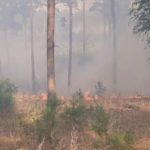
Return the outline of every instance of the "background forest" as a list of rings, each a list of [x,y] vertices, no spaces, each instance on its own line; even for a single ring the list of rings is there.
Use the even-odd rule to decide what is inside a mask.
[[[0,150],[150,150],[150,97],[149,90],[150,86],[149,82],[150,76],[149,65],[150,55],[149,51],[150,41],[150,0],[46,0],[0,0],[0,87]]]
[[[16,84],[22,91],[31,91],[32,75],[31,76],[33,66],[30,62],[34,61],[34,79],[38,87],[38,91],[46,91],[46,46],[46,31],[47,26],[46,21],[47,17],[46,10],[46,1],[32,1],[32,15],[30,5],[26,0],[22,1],[16,0],[8,0],[6,1],[1,1],[0,29],[1,29],[0,39],[1,63],[1,78],[8,78]],[[109,1],[104,2],[92,0],[86,0],[85,5],[85,12],[83,12],[83,0],[76,0],[73,5],[72,24],[72,72],[71,87],[70,89],[72,92],[80,88],[84,90],[92,90],[95,85],[98,81],[102,82],[107,88],[108,94],[111,94],[113,90],[113,71],[114,54],[113,51],[113,22],[110,4]],[[146,48],[145,42],[133,34],[133,23],[129,14],[132,5],[130,0],[123,1],[119,0],[116,0],[114,8],[115,9],[116,39],[116,60],[117,64],[116,68],[117,88],[119,92],[124,95],[131,95],[136,93],[143,94],[149,94],[149,66],[146,61],[149,56],[149,52]],[[56,1],[55,45],[56,61],[56,74],[57,90],[59,95],[67,95],[68,93],[67,83],[68,77],[69,33],[69,27],[70,23],[69,12],[67,1]],[[34,53],[34,56],[31,56],[31,49]]]

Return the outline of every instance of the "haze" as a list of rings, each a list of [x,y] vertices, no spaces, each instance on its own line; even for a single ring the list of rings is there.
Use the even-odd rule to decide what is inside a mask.
[[[69,24],[68,17],[69,15],[67,6],[63,4],[57,4],[56,15],[55,43],[56,63],[56,82],[58,95],[67,95],[74,92],[80,88],[84,91],[90,90],[93,91],[95,85],[98,81],[102,82],[107,89],[108,94],[113,94],[112,75],[112,52],[112,35],[107,36],[104,43],[103,20],[103,16],[101,12],[88,10],[92,7],[94,0],[87,0],[86,7],[86,45],[85,58],[83,58],[82,41],[83,26],[82,7],[82,3],[77,1],[78,8],[73,8],[73,50],[72,73],[72,83],[69,90],[67,86],[68,62]],[[129,14],[130,8],[130,0],[122,1],[123,0],[118,0],[119,4],[117,7],[117,12],[116,17],[117,23],[117,93],[124,95],[132,95],[137,94],[148,95],[150,87],[150,66],[146,61],[149,55],[149,49],[145,48],[145,43],[137,36],[133,34],[132,27],[133,23],[131,22]],[[11,22],[12,24],[7,25],[7,31],[3,27],[3,23],[0,24],[1,29],[0,40],[0,46],[1,76],[2,79],[8,78],[16,84],[20,91],[24,91],[28,92],[31,91],[31,74],[30,29],[30,23],[27,21],[26,33],[25,37],[25,29],[23,25],[25,18],[20,18],[19,13],[16,17],[17,21],[21,23],[21,27],[16,26],[11,20],[11,16],[7,14],[6,22]],[[38,88],[38,92],[45,91],[47,86],[46,79],[46,38],[46,10],[45,6],[39,6],[34,13],[33,23],[35,62],[35,71]],[[106,31],[109,29],[106,26]],[[8,36],[6,38],[6,31]],[[66,20],[63,23],[62,20]]]

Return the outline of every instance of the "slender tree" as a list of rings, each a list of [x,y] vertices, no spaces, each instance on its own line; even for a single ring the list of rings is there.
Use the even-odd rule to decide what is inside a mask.
[[[95,0],[93,4],[93,5],[90,10],[93,11],[99,11],[103,14],[104,28],[104,47],[106,47],[106,40],[108,37],[109,43],[111,40],[111,36],[112,38],[112,46],[108,48],[111,49],[112,49],[113,53],[112,71],[112,78],[113,92],[116,93],[117,87],[117,28],[116,23],[117,25],[116,19],[118,16],[116,14],[116,3],[118,3],[118,1],[116,0],[106,0],[98,1],[100,0]],[[107,32],[106,27],[108,27],[108,31]],[[109,44],[110,46],[110,42]]]
[[[7,74],[9,77],[11,72],[10,69],[11,71],[10,62],[10,53],[9,48],[8,35],[7,25],[5,25],[4,28],[4,38],[5,46],[6,50],[5,48],[6,52],[7,62],[7,67],[8,71]]]
[[[104,49],[106,46],[106,28],[107,24],[106,20],[106,16],[105,11],[106,13],[106,8],[104,4],[103,9],[103,24],[104,38]]]
[[[1,57],[0,60],[0,79],[2,76],[2,68]]]
[[[36,90],[36,82],[35,71],[35,67],[34,52],[34,44],[33,29],[33,2],[34,1],[30,0],[30,35],[31,49],[31,83],[32,81],[31,86],[33,94]]]
[[[73,26],[72,28],[73,24],[73,10],[74,6],[76,9],[77,5],[77,1],[73,0],[59,0],[59,2],[65,4],[69,9],[69,53],[68,68],[68,88],[70,88],[72,83],[72,51],[73,39],[72,41],[73,37]],[[63,19],[62,21],[64,21]]]
[[[86,41],[85,37],[86,37],[85,33],[86,35],[86,28],[85,15],[85,0],[83,0],[83,54],[85,57],[86,46],[85,48]]]
[[[54,45],[54,39],[55,23],[55,0],[48,0],[47,11],[47,75],[48,91],[48,103],[50,102],[50,98],[56,95],[56,91],[55,78],[55,56],[54,52],[55,54]]]
[[[113,92],[116,93],[117,87],[117,41],[116,26],[116,0],[111,0],[111,6],[110,4],[111,8],[111,13],[112,17],[111,15],[112,20],[112,24],[113,38],[113,47],[112,45],[113,53]]]
[[[103,18],[103,29],[104,45],[104,50],[106,47],[107,44],[108,46],[108,38],[110,38],[110,30],[108,30],[107,31],[107,27],[110,29],[111,29],[111,25],[112,23],[110,17],[111,19],[110,14],[111,14],[110,11],[110,1],[112,0],[100,0],[102,1],[98,0],[95,0],[91,8],[89,9],[92,11],[97,11],[101,13]]]
[[[35,59],[34,38],[34,12],[36,9],[37,8],[42,6],[45,5],[45,1],[37,0],[18,0],[19,6],[19,13],[22,14],[22,21],[21,25],[24,31],[24,37],[25,51],[26,63],[26,68],[27,78],[29,74],[28,69],[29,65],[28,60],[28,52],[27,45],[28,41],[27,34],[28,28],[28,22],[30,27],[30,29],[29,27],[30,37],[30,45],[31,49],[30,53],[31,57],[30,59],[31,59],[31,89],[33,93],[37,92],[37,84],[35,69]]]
[[[29,76],[29,70],[28,72],[29,67],[28,58],[28,47],[27,34],[27,24],[25,21],[23,31],[24,35],[24,39],[25,53],[25,62],[26,74],[27,80],[28,82],[28,76],[29,78],[28,74]],[[27,81],[26,85],[27,83],[27,89],[29,84]]]
[[[68,71],[68,87],[72,86],[71,85],[72,70],[72,15],[73,17],[72,10],[72,4],[73,4],[72,0],[70,0],[68,4],[69,8],[69,56]]]

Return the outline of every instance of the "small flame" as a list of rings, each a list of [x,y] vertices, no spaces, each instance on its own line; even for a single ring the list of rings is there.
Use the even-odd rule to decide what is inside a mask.
[[[85,93],[84,91],[84,100],[88,102],[90,102],[94,100],[94,97],[90,91],[86,91]]]

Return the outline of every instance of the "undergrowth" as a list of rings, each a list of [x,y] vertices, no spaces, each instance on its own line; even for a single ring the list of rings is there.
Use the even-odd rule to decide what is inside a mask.
[[[0,80],[0,111],[1,117],[4,113],[6,118],[6,116],[11,114],[15,111],[14,104],[13,96],[17,90],[17,89],[14,84],[13,84],[8,80]]]

